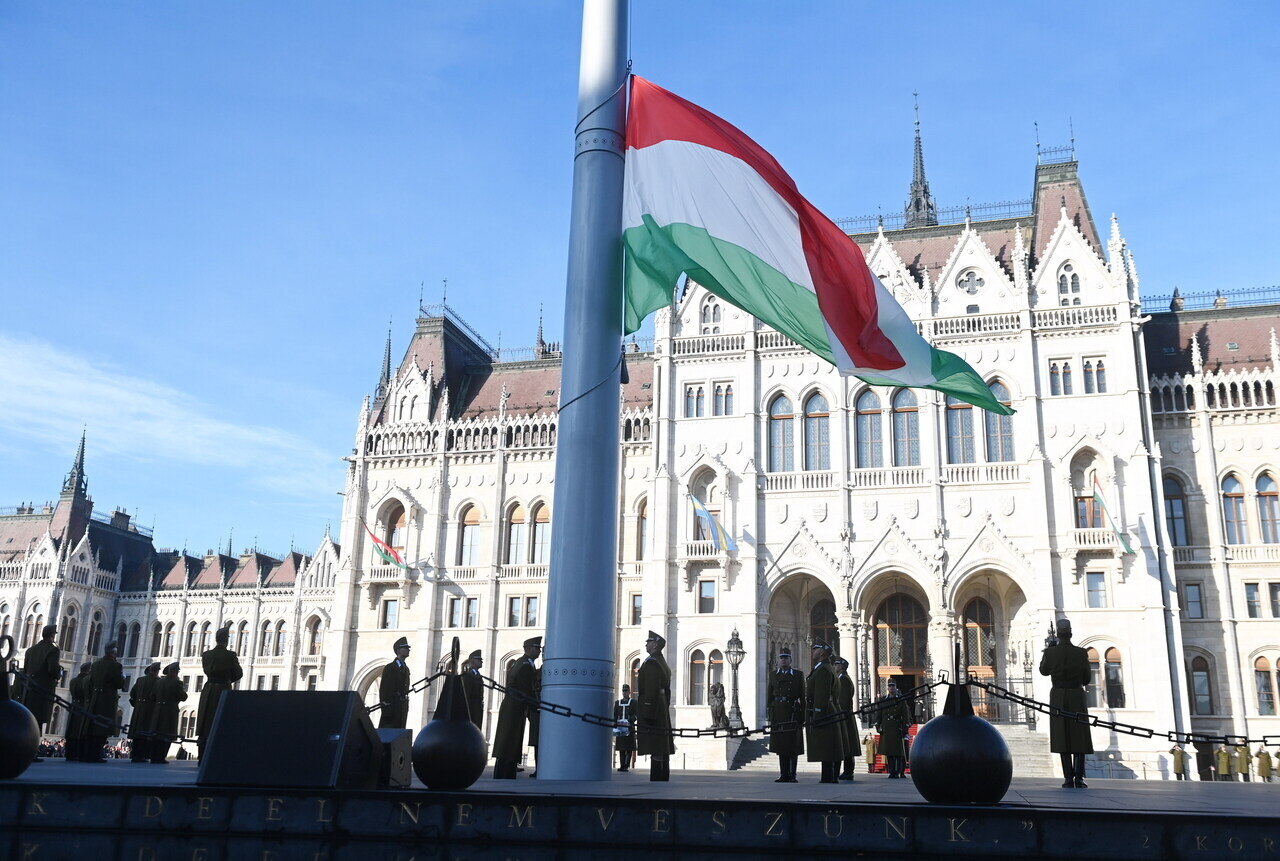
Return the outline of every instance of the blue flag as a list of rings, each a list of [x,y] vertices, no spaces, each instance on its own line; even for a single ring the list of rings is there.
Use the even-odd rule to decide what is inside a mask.
[[[736,543],[711,512],[694,496],[690,495],[696,516],[703,521],[706,531],[709,535],[714,547],[718,552],[726,549],[734,551],[738,549]]]

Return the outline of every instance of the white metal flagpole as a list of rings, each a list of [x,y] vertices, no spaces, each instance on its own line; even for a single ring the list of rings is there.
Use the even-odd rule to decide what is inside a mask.
[[[616,676],[614,656],[617,566],[619,439],[619,398],[622,321],[621,226],[626,105],[628,0],[583,0],[578,122],[576,130],[560,395],[545,659],[542,671],[542,698],[582,713],[611,716]],[[608,780],[611,773],[610,730],[543,711],[540,719],[537,767],[539,780]]]

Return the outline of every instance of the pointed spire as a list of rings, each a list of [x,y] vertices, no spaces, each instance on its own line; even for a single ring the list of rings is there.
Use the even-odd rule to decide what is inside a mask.
[[[1191,340],[1191,356],[1194,373],[1198,375],[1202,374],[1203,368],[1203,363],[1199,341],[1197,334],[1193,333]]]
[[[1276,328],[1272,327],[1270,331],[1270,337],[1269,341],[1271,362],[1274,371],[1280,370],[1280,341],[1278,341]]]
[[[546,345],[544,340],[543,321],[543,306],[540,302],[537,333],[535,345],[535,358],[540,359],[544,357],[546,350]]]
[[[1014,274],[1015,287],[1024,293],[1030,291],[1030,280],[1028,272],[1028,254],[1020,221],[1015,225],[1013,255],[1012,263]]]
[[[62,490],[64,494],[86,495],[87,491],[87,479],[85,473],[85,449],[87,428],[82,430],[82,434],[71,470],[66,476]]]
[[[1171,299],[1170,306],[1170,311],[1176,312],[1184,310],[1185,301],[1181,295],[1179,288],[1175,286]]]
[[[392,325],[390,320],[388,330],[386,341],[381,373],[378,386],[375,395],[375,399],[381,399],[388,393],[391,376]]]
[[[936,205],[931,196],[925,174],[919,116],[918,91],[915,95],[915,129],[913,175],[909,199],[904,209],[905,223],[906,228],[934,225],[938,224]]]
[[[1114,212],[1111,216],[1111,228],[1110,243],[1114,245],[1123,245],[1123,240],[1118,223],[1118,219]]]

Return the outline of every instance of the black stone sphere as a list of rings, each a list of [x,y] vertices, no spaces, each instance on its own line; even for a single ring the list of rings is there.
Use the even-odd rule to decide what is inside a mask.
[[[1012,759],[1004,738],[991,724],[974,714],[966,685],[950,685],[944,712],[920,728],[910,748],[910,771],[914,786],[928,802],[944,804],[995,804],[1000,802],[1009,788],[1012,776]]]
[[[35,759],[40,739],[39,727],[32,713],[23,705],[10,699],[8,663],[15,651],[13,638],[5,634],[0,640],[0,779],[12,779],[22,774]]]
[[[481,732],[470,719],[460,676],[450,674],[444,678],[444,685],[434,718],[417,734],[412,747],[412,761],[415,774],[431,790],[456,790],[468,788],[482,775],[488,759],[487,745]]]

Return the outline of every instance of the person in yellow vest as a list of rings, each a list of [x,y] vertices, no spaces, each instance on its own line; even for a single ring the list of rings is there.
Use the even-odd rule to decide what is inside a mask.
[[[1272,758],[1270,754],[1264,746],[1260,746],[1255,756],[1257,760],[1257,773],[1260,780],[1266,782],[1272,782],[1273,778],[1272,771]]]
[[[1233,779],[1232,772],[1231,758],[1225,746],[1220,746],[1215,753],[1216,775],[1216,780],[1221,781],[1228,781]]]
[[[1235,747],[1235,764],[1236,772],[1241,775],[1241,780],[1245,782],[1250,782],[1251,778],[1251,758],[1247,746],[1242,744]]]
[[[1172,767],[1175,779],[1179,781],[1188,780],[1188,755],[1181,745],[1176,745],[1169,751],[1172,757]]]

